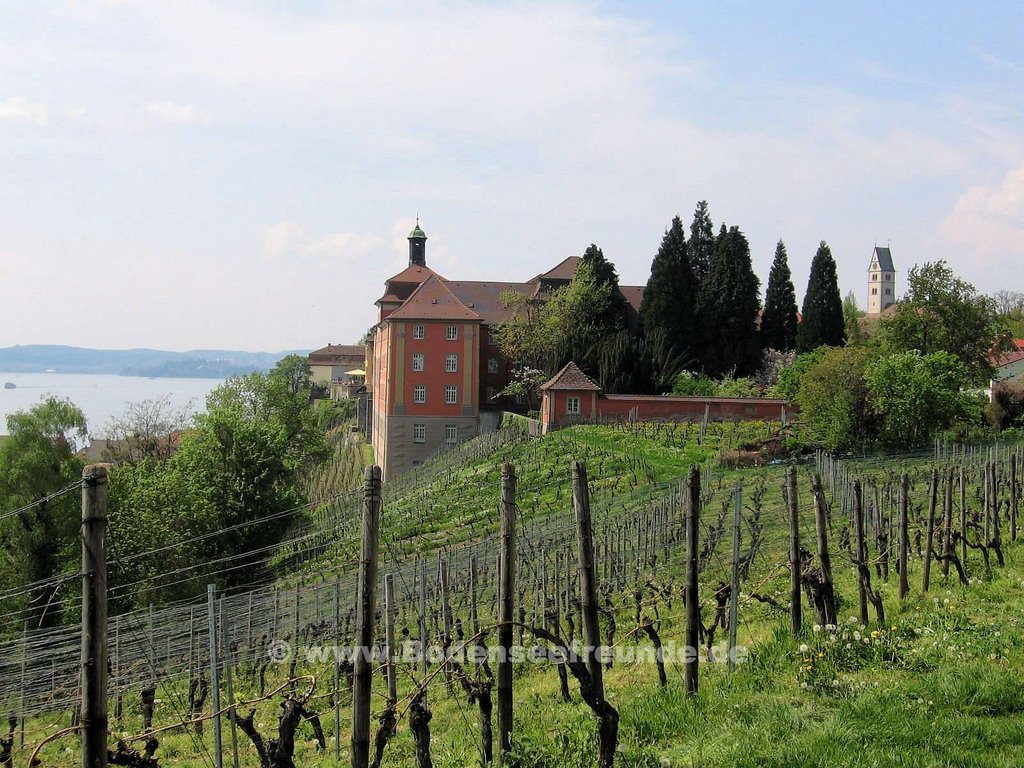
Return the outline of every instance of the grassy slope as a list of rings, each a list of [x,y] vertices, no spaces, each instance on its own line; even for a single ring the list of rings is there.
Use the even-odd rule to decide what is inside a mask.
[[[682,666],[668,665],[668,687],[660,690],[653,664],[619,664],[606,675],[606,690],[620,713],[621,766],[861,766],[1016,766],[1024,743],[1024,633],[1019,622],[1024,602],[1024,556],[1017,545],[1007,545],[1007,566],[985,577],[976,552],[970,558],[971,585],[963,588],[934,568],[931,594],[919,595],[921,562],[914,557],[910,568],[911,598],[899,604],[894,574],[888,583],[875,579],[887,609],[886,627],[850,625],[857,601],[853,569],[837,552],[832,538],[842,623],[836,633],[812,630],[810,617],[804,638],[789,638],[786,618],[757,602],[741,602],[740,643],[752,649],[749,660],[731,677],[721,664],[702,665],[700,696],[689,701],[682,691]],[[492,456],[449,467],[404,499],[395,498],[386,509],[385,526],[404,552],[427,552],[440,544],[480,537],[494,530],[500,461],[512,460],[520,471],[520,508],[528,518],[546,519],[551,507],[566,515],[568,458],[586,457],[596,486],[596,506],[616,507],[643,490],[656,496],[663,483],[714,451],[668,438],[587,426],[501,448]],[[595,764],[594,722],[571,682],[575,700],[567,705],[559,700],[556,675],[550,668],[523,665],[516,669],[516,754],[521,766],[587,766]],[[745,481],[748,501],[755,487],[763,486],[766,544],[745,587],[784,599],[788,575],[777,566],[783,562],[786,538],[780,492],[782,468],[727,473],[716,480],[717,494],[705,509],[705,529],[712,524],[735,478]],[[439,766],[477,765],[476,713],[461,697],[450,697],[435,683],[431,695],[434,763]],[[304,725],[296,763],[303,768],[347,765],[349,708],[342,712],[342,762],[316,752]],[[166,737],[160,751],[165,766],[202,766],[193,738],[176,733]],[[662,639],[682,644],[682,604],[660,601]],[[412,743],[405,721],[387,751],[384,765],[412,765]],[[720,546],[702,575],[704,598],[727,567],[727,543]],[[314,565],[345,570],[350,551],[343,540]],[[678,585],[680,559],[676,557],[642,579]],[[273,725],[276,702],[259,704],[257,720],[265,734]],[[619,605],[620,643],[633,623],[628,596]],[[48,765],[62,764],[73,757],[64,743],[50,751]],[[334,720],[322,698],[318,703],[331,744]],[[252,681],[240,673],[235,684],[241,698],[252,694]],[[241,738],[242,766],[257,766],[251,747]],[[806,500],[801,504],[805,537],[814,529]],[[873,471],[890,471],[924,462],[878,464]],[[270,686],[287,677],[283,667],[271,669]],[[403,671],[399,698],[410,690],[410,675]],[[139,728],[135,712],[120,728],[126,731]],[[330,679],[323,664],[303,670]],[[913,501],[919,507],[924,488],[917,484]],[[165,699],[182,693],[162,690]]]

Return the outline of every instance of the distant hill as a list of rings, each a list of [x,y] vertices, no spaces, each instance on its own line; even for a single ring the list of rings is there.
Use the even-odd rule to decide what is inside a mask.
[[[307,351],[255,352],[220,350],[195,350],[177,352],[149,349],[105,350],[56,345],[19,345],[0,349],[0,371],[26,373],[52,370],[63,373],[106,374],[156,377],[197,378],[223,378],[272,368],[278,360],[289,354],[307,354]]]

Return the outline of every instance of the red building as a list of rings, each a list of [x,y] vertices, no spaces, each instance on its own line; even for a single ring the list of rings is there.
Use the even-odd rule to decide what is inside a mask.
[[[575,363],[571,362],[542,386],[541,422],[543,433],[574,424],[597,422],[649,420],[696,421],[706,418],[710,421],[779,421],[784,424],[798,413],[798,407],[782,399],[689,397],[634,395],[603,395],[600,386],[593,382]]]
[[[372,330],[367,385],[372,401],[371,437],[377,463],[382,467],[385,479],[392,478],[449,445],[464,441],[498,425],[501,409],[515,404],[500,401],[496,395],[510,382],[511,366],[502,356],[492,329],[511,314],[500,296],[509,289],[533,297],[570,283],[581,258],[569,257],[548,272],[523,282],[449,281],[426,266],[426,236],[418,224],[409,235],[409,267],[386,281],[384,295],[377,301],[378,321]],[[624,285],[621,290],[636,317],[644,288]]]

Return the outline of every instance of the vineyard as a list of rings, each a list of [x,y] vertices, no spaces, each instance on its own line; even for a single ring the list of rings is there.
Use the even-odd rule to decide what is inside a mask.
[[[1022,458],[1019,446],[938,446],[926,454],[841,459],[820,454],[804,464],[735,467],[734,456],[781,439],[777,425],[635,423],[571,428],[540,438],[513,427],[452,448],[381,488],[370,469],[352,491],[353,451],[339,451],[345,463],[310,479],[310,504],[292,511],[289,538],[260,550],[276,579],[244,590],[217,591],[216,577],[236,566],[232,560],[161,572],[162,552],[107,552],[109,569],[143,561],[161,588],[200,578],[211,583],[207,602],[171,604],[109,618],[109,740],[113,765],[329,767],[362,764],[462,766],[499,762],[517,766],[1014,765],[1024,741],[1024,636],[1019,617],[1024,597],[1024,566],[1017,541]],[[20,612],[8,611],[0,620],[24,631],[0,648],[0,706],[11,713],[0,736],[0,766],[80,764],[81,632],[77,626],[35,632]],[[81,607],[81,573],[66,575],[59,594],[72,614]],[[516,663],[506,663],[496,651],[509,647],[523,651]],[[380,650],[371,660],[347,650],[369,645]],[[596,644],[610,649],[606,660],[584,650]],[[358,609],[373,594],[375,611]]]

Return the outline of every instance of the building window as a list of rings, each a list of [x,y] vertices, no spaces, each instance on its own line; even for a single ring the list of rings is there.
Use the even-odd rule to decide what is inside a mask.
[[[499,371],[499,363],[498,359],[494,358],[489,358],[487,363],[488,373],[493,374],[497,374]]]
[[[879,277],[877,273],[873,273],[871,276],[872,281],[876,281],[880,278]]]
[[[412,357],[412,371],[416,372],[420,372],[424,371],[424,353],[415,353]]]
[[[458,340],[458,327],[454,325],[449,325],[451,326],[447,326],[446,333],[446,339],[450,341]]]
[[[449,385],[445,387],[445,404],[457,404],[458,400],[458,388],[454,385]]]
[[[497,331],[492,327],[488,327],[488,344],[491,346],[498,346],[498,338]]]
[[[446,372],[451,373],[457,372],[458,368],[458,356],[455,354],[446,354],[445,369]]]
[[[877,295],[878,291],[877,287],[873,287],[872,290],[872,295]]]
[[[494,401],[497,397],[497,388],[492,386],[488,386],[486,391],[487,395],[487,401]]]
[[[458,432],[457,425],[451,424],[445,424],[445,443],[452,446],[458,442]]]
[[[566,411],[567,415],[576,415],[580,414],[580,397],[568,397]]]
[[[413,399],[414,403],[419,403],[421,404],[426,402],[426,385],[414,385]]]
[[[413,339],[420,340],[425,339],[425,329],[424,325],[413,325]]]
[[[425,443],[426,431],[426,425],[422,423],[414,423],[413,428],[413,443]]]

